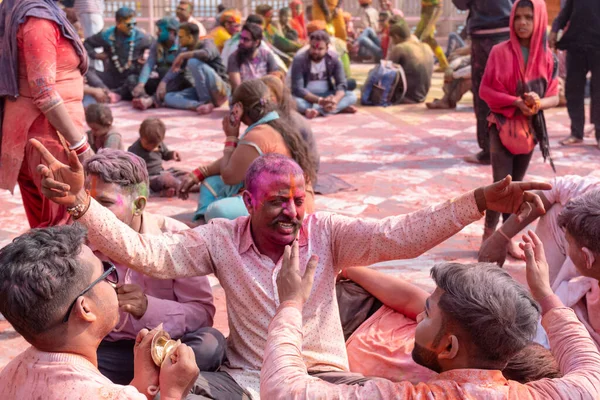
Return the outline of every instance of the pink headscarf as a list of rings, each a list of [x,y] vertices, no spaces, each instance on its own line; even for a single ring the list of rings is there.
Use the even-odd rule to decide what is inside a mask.
[[[537,93],[541,98],[555,96],[558,92],[558,82],[556,78],[555,59],[548,46],[547,35],[547,28],[548,20],[545,0],[530,0],[533,4],[534,22],[533,31],[530,43],[528,63],[525,65],[519,40],[514,30],[514,19],[517,7],[522,0],[517,0],[513,6],[510,19],[510,39],[493,47],[488,60],[480,89],[480,96],[488,105],[493,113],[500,114],[508,118],[514,117],[517,109],[513,105],[514,101],[523,94],[532,91]]]

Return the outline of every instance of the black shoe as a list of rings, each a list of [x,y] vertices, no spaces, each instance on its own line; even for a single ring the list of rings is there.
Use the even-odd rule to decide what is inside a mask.
[[[474,155],[463,157],[466,162],[483,165],[490,165],[491,163],[490,158],[490,154],[483,151],[480,151],[480,152]]]

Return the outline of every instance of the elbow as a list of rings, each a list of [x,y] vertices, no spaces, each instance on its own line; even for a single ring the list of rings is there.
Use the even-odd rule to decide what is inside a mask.
[[[221,177],[223,181],[226,185],[235,185],[240,183],[241,182],[240,178],[236,176],[236,174],[232,171],[228,169],[224,169],[226,170],[221,171]]]

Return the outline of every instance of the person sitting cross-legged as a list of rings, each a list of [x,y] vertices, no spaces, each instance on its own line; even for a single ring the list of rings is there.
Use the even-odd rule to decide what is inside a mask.
[[[141,329],[131,346],[134,369],[133,379],[124,386],[113,383],[98,371],[97,348],[102,339],[113,330],[119,320],[119,299],[115,288],[124,277],[118,275],[116,267],[109,262],[100,260],[85,243],[86,231],[81,225],[76,224],[32,230],[18,237],[10,244],[0,250],[0,311],[13,327],[31,346],[6,365],[0,374],[0,399],[43,399],[48,400],[73,399],[144,400],[153,399],[158,389],[162,399],[183,399],[199,372],[192,349],[184,344],[178,345],[171,357],[167,357],[160,368],[155,365],[151,355],[151,343],[160,326],[152,330]]]
[[[72,153],[68,166],[60,162],[38,141],[32,139],[31,144],[37,150],[48,167],[40,166],[43,194],[53,201],[70,208],[77,221],[87,227],[89,241],[110,258],[148,275],[163,279],[215,274],[226,294],[230,334],[227,344],[227,359],[218,372],[202,372],[192,392],[211,398],[240,399],[250,395],[257,397],[269,323],[280,304],[274,280],[279,271],[285,247],[298,238],[303,262],[307,262],[313,252],[320,256],[315,279],[315,294],[307,303],[304,321],[303,358],[297,364],[309,370],[314,376],[328,381],[360,384],[365,382],[364,375],[349,373],[345,342],[334,287],[335,277],[342,268],[404,258],[414,258],[460,231],[465,226],[481,218],[485,210],[520,212],[530,207],[543,208],[541,200],[528,190],[547,190],[551,185],[534,182],[512,182],[509,176],[502,182],[478,188],[446,202],[405,215],[390,216],[381,220],[356,218],[328,213],[307,214],[305,203],[307,196],[307,173],[295,161],[281,154],[266,154],[255,159],[246,170],[242,199],[249,215],[231,220],[216,218],[205,225],[172,234],[143,235],[124,224],[87,194],[83,188],[84,174],[79,162]],[[235,147],[234,138],[228,138],[222,160],[228,161]],[[243,112],[256,116],[262,110],[243,106]],[[239,109],[233,116],[239,121]]]
[[[116,25],[103,30],[85,40],[84,45],[90,59],[104,61],[104,71],[96,70],[92,62],[86,76],[88,86],[109,90],[110,101],[114,103],[123,100],[131,100],[133,96],[133,90],[138,83],[138,79],[144,63],[144,52],[149,49],[153,42],[153,38],[136,27],[135,10],[124,7],[116,11]],[[102,48],[103,53],[97,53],[95,48]]]
[[[180,49],[169,72],[164,77],[158,92],[163,100],[163,105],[170,108],[193,110],[202,115],[211,113],[215,107],[219,107],[226,102],[230,94],[230,89],[225,67],[218,50],[211,39],[199,39],[199,33],[197,25],[190,23],[184,23],[180,28],[178,33]],[[190,76],[194,86],[178,91],[172,91],[168,90],[169,83],[178,79],[185,79],[184,76]]]
[[[277,279],[277,288],[280,304],[276,314],[270,324],[261,373],[261,397],[267,399],[307,399],[317,392],[322,399],[382,399],[399,398],[408,400],[429,398],[474,399],[597,399],[600,395],[600,355],[584,326],[580,323],[572,310],[565,307],[551,289],[543,249],[528,242],[524,246],[527,256],[527,281],[531,290],[531,294],[506,271],[492,264],[481,263],[473,264],[446,263],[435,266],[430,273],[437,287],[425,302],[425,309],[417,317],[418,323],[412,357],[418,363],[440,374],[435,378],[415,385],[407,381],[395,382],[382,379],[371,379],[361,386],[340,384],[334,385],[309,375],[302,356],[303,314],[309,312],[304,306],[310,298],[317,296],[318,290],[312,287],[319,259],[314,255],[300,268],[300,252],[297,240],[284,250],[281,270]],[[543,315],[542,322],[549,335],[551,348],[564,376],[556,379],[544,379],[523,384],[506,379],[501,372],[511,357],[525,348],[536,333],[540,310]]]
[[[307,52],[299,54],[295,57],[291,69],[292,93],[297,104],[298,111],[310,119],[322,115],[342,113],[355,113],[357,110],[355,106],[357,99],[355,94],[347,89],[347,83],[342,64],[337,54],[327,51],[330,40],[329,35],[324,31],[316,31],[310,34],[310,48]]]
[[[133,351],[136,333],[143,328],[152,328],[161,323],[173,339],[179,339],[193,349],[199,369],[205,371],[214,371],[220,367],[225,351],[225,337],[212,326],[215,310],[209,280],[205,277],[198,277],[169,280],[155,279],[141,274],[121,264],[114,262],[121,280],[117,287],[117,293],[120,309],[118,326],[101,341],[98,350],[98,369],[114,383],[127,384],[134,375]],[[187,230],[187,225],[174,219],[145,211],[149,188],[148,174],[144,160],[134,154],[114,149],[104,149],[86,161],[84,168],[86,175],[86,186],[90,191],[90,195],[132,229],[143,234],[157,234]],[[97,256],[104,261],[109,259],[98,251]]]
[[[156,21],[156,33],[157,39],[150,48],[149,55],[140,73],[137,84],[132,91],[133,100],[132,104],[134,108],[145,110],[152,106],[159,106],[167,91],[177,91],[182,90],[190,86],[190,82],[182,76],[178,76],[166,82],[164,78],[170,70],[175,58],[179,52],[179,45],[177,40],[178,32],[180,25],[179,21],[173,17],[166,17]]]

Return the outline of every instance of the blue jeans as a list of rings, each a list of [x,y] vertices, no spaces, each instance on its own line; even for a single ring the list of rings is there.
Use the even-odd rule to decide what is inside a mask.
[[[368,27],[360,34],[357,40],[359,44],[359,55],[362,57],[367,57],[371,56],[375,57],[377,63],[383,58],[383,51],[380,39],[373,28]]]
[[[328,113],[324,111],[322,107],[315,103],[315,104],[309,102],[302,98],[294,97],[297,105],[297,111],[303,115],[307,109],[316,109],[321,115],[332,114],[336,114],[348,107],[353,105],[357,103],[357,98],[353,91],[346,91],[345,95],[338,103],[336,109],[332,112]],[[316,96],[322,97],[326,97],[331,95],[335,95],[335,92],[320,93],[322,94],[315,93]]]
[[[194,86],[177,92],[171,92],[166,94],[163,103],[166,107],[178,109],[194,110],[200,106],[205,104],[210,103],[218,107],[223,103],[222,99],[228,97],[230,93],[230,88],[215,71],[207,64],[197,59],[193,58],[188,60],[186,68],[188,73],[192,76],[194,82]]]

